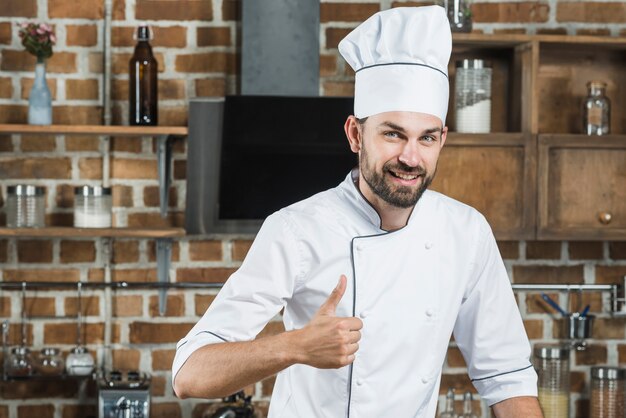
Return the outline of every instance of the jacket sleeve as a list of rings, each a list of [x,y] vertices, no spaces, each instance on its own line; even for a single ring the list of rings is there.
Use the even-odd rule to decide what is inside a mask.
[[[537,396],[537,375],[530,361],[530,346],[513,293],[507,273],[491,230],[483,217],[474,262],[471,268],[473,273],[455,324],[454,333],[455,340],[467,363],[469,376],[481,396],[490,406],[506,399],[521,396]]]
[[[206,345],[223,342],[246,341],[254,339],[263,328],[285,305],[287,300],[292,296],[295,284],[300,272],[301,263],[298,243],[287,220],[281,212],[277,212],[267,218],[252,245],[247,256],[239,269],[231,275],[203,316],[185,337],[178,342],[172,369],[172,384],[179,370],[193,352]]]

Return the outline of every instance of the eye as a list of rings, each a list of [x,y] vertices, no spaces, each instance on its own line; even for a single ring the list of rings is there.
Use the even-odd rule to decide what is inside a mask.
[[[400,138],[400,136],[398,132],[396,131],[387,131],[383,133],[384,136],[390,138]]]
[[[432,143],[437,142],[437,138],[433,136],[428,135],[421,137],[421,141],[428,143]]]

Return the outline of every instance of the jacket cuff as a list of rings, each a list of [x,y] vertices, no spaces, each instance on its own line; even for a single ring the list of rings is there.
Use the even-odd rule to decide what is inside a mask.
[[[537,397],[537,375],[532,365],[525,368],[504,373],[490,377],[472,380],[473,384],[479,393],[482,399],[486,401],[489,406],[513,397],[528,396]]]

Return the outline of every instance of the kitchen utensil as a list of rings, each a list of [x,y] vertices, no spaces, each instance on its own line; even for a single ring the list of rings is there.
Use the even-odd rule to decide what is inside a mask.
[[[542,293],[541,295],[544,301],[545,301],[551,306],[564,316],[568,316],[568,313],[563,310],[557,303],[546,294]]]
[[[76,347],[73,348],[67,358],[66,365],[68,375],[83,376],[89,375],[93,371],[94,365],[94,360],[85,347],[81,346],[82,328],[82,283],[78,281],[77,286],[77,340]]]

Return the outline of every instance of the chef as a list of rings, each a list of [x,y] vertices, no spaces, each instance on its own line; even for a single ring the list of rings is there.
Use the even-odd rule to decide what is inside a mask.
[[[269,411],[269,418],[435,417],[442,369],[452,333],[465,358],[472,383],[498,417],[542,417],[537,400],[536,374],[529,360],[530,347],[506,272],[489,225],[481,214],[464,204],[427,189],[434,176],[439,154],[446,140],[445,120],[449,96],[447,70],[451,49],[451,35],[444,9],[436,5],[416,8],[397,8],[377,13],[351,32],[339,45],[339,51],[356,72],[354,115],[348,118],[344,127],[351,150],[358,155],[359,164],[338,186],[280,210],[266,219],[241,267],[229,279],[202,318],[178,344],[172,370],[174,390],[179,397],[217,398],[225,396],[277,373]],[[259,339],[254,338],[281,309],[285,332]],[[285,176],[315,175],[297,172]]]

